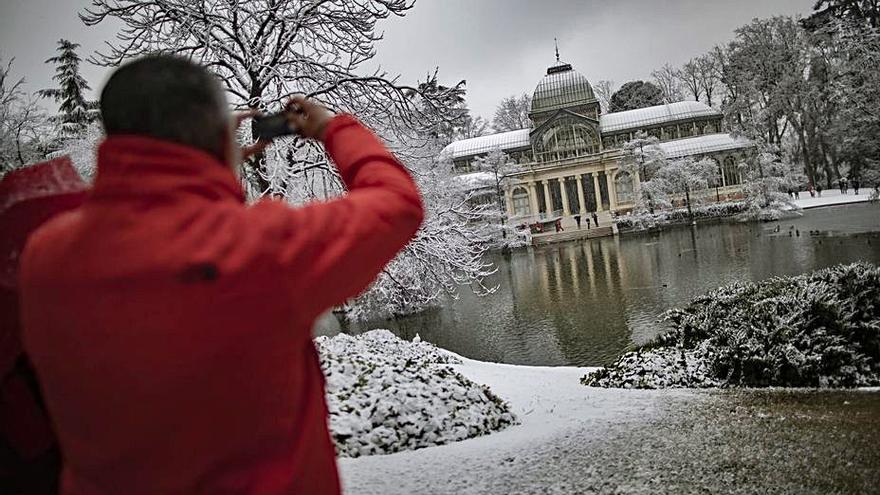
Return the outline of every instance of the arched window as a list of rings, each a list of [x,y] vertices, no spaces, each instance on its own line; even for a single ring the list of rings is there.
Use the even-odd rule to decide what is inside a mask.
[[[625,172],[619,172],[615,178],[615,190],[618,203],[631,203],[634,199],[634,186],[632,178],[630,174]]]
[[[515,216],[526,216],[531,214],[531,208],[529,199],[529,195],[526,189],[520,187],[513,189],[512,196],[513,211]]]
[[[733,157],[728,157],[724,159],[723,172],[724,183],[726,187],[727,186],[736,185],[741,183],[741,179],[739,171]]]
[[[595,130],[585,123],[572,119],[560,119],[535,139],[534,145],[538,160],[543,162],[565,159],[580,156],[594,154],[599,151],[599,137]]]

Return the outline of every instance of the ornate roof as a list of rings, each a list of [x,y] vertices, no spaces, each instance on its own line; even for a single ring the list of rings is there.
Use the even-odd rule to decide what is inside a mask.
[[[677,158],[685,156],[696,155],[737,149],[748,148],[755,145],[749,140],[742,137],[735,137],[727,133],[718,133],[698,136],[659,143],[659,145],[668,158]]]
[[[695,101],[682,101],[672,103],[625,111],[605,114],[600,116],[600,128],[603,133],[615,132],[627,129],[641,128],[657,124],[696,117],[722,116],[721,112],[703,103]]]
[[[526,148],[531,146],[529,138],[530,129],[522,129],[455,141],[444,148],[442,154],[450,154],[453,159],[487,153],[493,149],[498,148],[505,151],[520,148]]]
[[[591,86],[586,77],[574,70],[570,64],[557,61],[557,63],[549,67],[545,76],[539,83],[534,91],[531,106],[532,113],[554,110],[591,102],[596,100]]]

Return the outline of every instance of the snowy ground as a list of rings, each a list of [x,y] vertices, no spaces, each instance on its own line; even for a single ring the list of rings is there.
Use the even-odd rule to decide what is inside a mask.
[[[396,454],[339,460],[345,491],[350,494],[475,493],[580,493],[572,484],[572,476],[578,473],[553,452],[562,444],[581,444],[602,438],[610,429],[630,422],[643,423],[657,414],[659,404],[686,398],[700,400],[694,392],[685,390],[648,391],[592,388],[580,385],[579,378],[596,368],[558,367],[534,367],[487,363],[462,358],[462,363],[451,367],[476,383],[488,385],[492,391],[508,402],[521,423],[496,433],[443,446]]]
[[[850,189],[847,194],[843,194],[838,190],[824,190],[821,197],[810,197],[809,193],[804,191],[800,192],[800,198],[794,201],[800,208],[805,209],[825,206],[829,206],[868,201],[870,200],[871,189],[860,189],[858,196]]]
[[[346,494],[574,494],[787,493],[796,494],[870,493],[880,482],[880,392],[876,389],[849,391],[829,391],[778,389],[721,391],[597,389],[580,385],[578,380],[590,368],[513,366],[466,360],[452,367],[473,381],[490,386],[499,396],[509,401],[522,423],[493,434],[446,445],[401,453],[338,460]]]

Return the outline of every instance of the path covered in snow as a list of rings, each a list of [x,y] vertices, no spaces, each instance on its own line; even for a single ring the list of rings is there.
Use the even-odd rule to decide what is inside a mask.
[[[857,196],[851,188],[847,194],[842,194],[838,189],[834,190],[824,190],[821,197],[810,197],[809,193],[805,191],[800,191],[800,199],[795,200],[795,204],[804,209],[827,206],[830,206],[869,201],[872,189],[861,189]]]
[[[694,392],[684,390],[650,391],[630,391],[586,387],[579,384],[579,379],[592,368],[558,367],[533,367],[486,363],[462,358],[463,364],[452,367],[475,382],[488,385],[497,395],[510,402],[512,411],[520,418],[521,424],[494,434],[438,447],[397,454],[339,460],[346,494],[471,493],[533,493],[536,485],[559,485],[550,493],[577,493],[569,483],[577,470],[554,453],[560,444],[573,442],[587,446],[627,423],[645,424],[649,419],[657,417],[661,404],[688,398],[699,401]]]
[[[442,446],[396,454],[339,460],[346,494],[496,494],[519,493],[579,494],[602,493],[867,493],[880,483],[880,393],[876,391],[749,390],[729,391],[596,389],[577,383],[588,368],[516,366],[465,360],[453,367],[470,379],[490,386],[497,394],[508,401],[523,423],[491,435]]]

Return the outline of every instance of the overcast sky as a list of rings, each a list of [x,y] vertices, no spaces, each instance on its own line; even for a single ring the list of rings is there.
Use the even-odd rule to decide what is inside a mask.
[[[561,57],[593,82],[604,79],[615,81],[618,85],[629,80],[650,78],[650,71],[668,62],[676,66],[733,37],[733,30],[755,18],[776,15],[807,15],[816,0],[419,0],[407,17],[387,20],[381,27],[386,37],[379,45],[377,60],[388,72],[401,74],[406,81],[422,79],[437,66],[443,79],[451,83],[467,79],[468,103],[476,114],[490,118],[499,99],[514,93],[531,93],[549,65],[554,62],[554,37],[558,38]],[[90,2],[83,0],[0,0],[0,55],[5,60],[15,56],[15,73],[27,78],[29,92],[51,86],[52,68],[42,62],[54,54],[55,42],[62,36],[82,45],[81,54],[87,54],[112,37],[117,26],[108,24],[87,29],[75,14]],[[104,69],[85,65],[83,73],[93,88],[100,88],[106,74]]]

